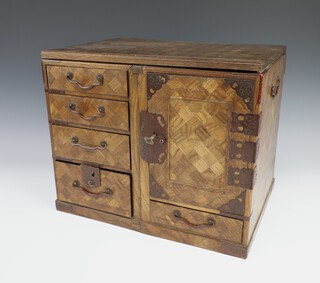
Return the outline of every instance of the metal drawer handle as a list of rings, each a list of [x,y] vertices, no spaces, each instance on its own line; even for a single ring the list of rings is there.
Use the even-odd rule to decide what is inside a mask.
[[[100,146],[92,146],[94,147],[85,145],[79,143],[79,138],[75,136],[73,137],[72,137],[71,141],[71,145],[76,146],[78,146],[84,149],[91,150],[102,150],[106,149],[107,145],[108,144],[104,141],[101,141],[100,144]]]
[[[278,93],[280,86],[280,81],[281,83],[279,76],[276,80],[276,81],[271,87],[271,95],[272,97],[276,97],[278,94]]]
[[[178,210],[175,210],[173,213],[174,217],[182,221],[186,224],[192,227],[198,228],[202,227],[211,226],[215,225],[215,222],[213,218],[208,218],[206,223],[201,223],[199,224],[193,223],[189,221],[180,214],[182,213]]]
[[[69,110],[73,113],[79,115],[82,119],[90,121],[95,120],[97,118],[101,118],[105,116],[105,110],[104,106],[99,106],[98,109],[99,114],[97,114],[90,116],[85,116],[79,111],[75,109],[77,108],[75,103],[70,103],[69,106]]]
[[[104,80],[104,78],[102,74],[98,74],[96,77],[96,80],[98,81],[91,83],[93,84],[88,85],[84,85],[77,81],[78,80],[73,80],[73,72],[67,72],[66,79],[67,77],[68,82],[69,82],[76,85],[80,88],[85,90],[89,90],[96,86],[99,86],[103,84]]]
[[[158,143],[162,144],[167,140],[163,137],[158,137],[154,131],[153,135],[152,135],[149,137],[144,137],[144,141],[148,144],[150,145],[154,145],[155,140],[158,140]]]
[[[113,194],[112,190],[110,188],[106,188],[105,192],[103,192],[95,193],[88,190],[87,189],[80,186],[80,182],[78,180],[74,180],[72,184],[73,187],[78,189],[82,191],[88,195],[96,197],[109,196]]]

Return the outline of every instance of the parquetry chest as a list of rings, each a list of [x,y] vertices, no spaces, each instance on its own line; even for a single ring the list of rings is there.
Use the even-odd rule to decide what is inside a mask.
[[[282,46],[234,45],[201,44],[130,39],[115,39],[42,52],[43,73],[51,136],[57,194],[56,206],[58,210],[92,218],[152,235],[193,245],[227,254],[245,258],[272,187],[280,103],[282,90],[286,48]]]

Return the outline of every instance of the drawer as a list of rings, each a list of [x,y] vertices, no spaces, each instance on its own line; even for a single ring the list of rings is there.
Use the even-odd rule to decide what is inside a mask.
[[[198,211],[179,207],[162,203],[151,201],[150,207],[151,221],[160,224],[195,233],[226,240],[240,243],[242,238],[243,221],[231,218]]]
[[[56,161],[54,164],[55,168],[57,193],[58,199],[59,200],[99,210],[109,212],[127,217],[131,217],[131,191],[130,176],[126,174],[112,172],[105,170],[99,170],[100,178],[100,186],[93,188],[86,188],[85,183],[82,178],[81,169],[79,165],[70,164]]]
[[[112,167],[116,169],[120,169],[130,170],[130,159],[129,136],[98,131],[91,130],[87,130],[71,127],[52,125],[51,129],[52,135],[53,152],[54,156],[73,160],[90,162]]]
[[[107,65],[105,67],[93,68],[92,64],[78,63],[82,67],[78,67],[74,64],[70,64],[68,67],[68,62],[64,65],[46,65],[47,77],[47,82],[49,90],[60,90],[72,94],[83,95],[96,94],[100,97],[111,95],[115,96],[128,97],[127,84],[127,73],[125,69],[113,68]]]
[[[57,121],[69,122],[77,124],[101,127],[112,129],[129,131],[128,102],[109,100],[105,100],[92,98],[88,98],[53,94],[48,95],[49,101],[49,108],[51,119]]]

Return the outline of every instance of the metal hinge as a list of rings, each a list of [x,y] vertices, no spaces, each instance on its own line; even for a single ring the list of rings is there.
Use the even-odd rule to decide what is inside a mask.
[[[245,135],[258,136],[259,132],[261,116],[261,112],[260,114],[245,114],[232,112],[231,127],[231,132],[235,132],[245,134]]]
[[[238,160],[246,162],[254,163],[256,159],[257,149],[257,143],[253,142],[244,141],[230,140],[229,147],[229,160],[235,159]]]
[[[255,178],[255,171],[254,169],[244,168],[240,168],[228,167],[228,173],[227,184],[230,186],[237,186],[246,189],[253,189]]]

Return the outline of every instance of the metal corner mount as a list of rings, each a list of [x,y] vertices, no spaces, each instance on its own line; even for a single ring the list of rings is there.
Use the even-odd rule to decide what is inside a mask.
[[[254,100],[254,80],[233,79],[232,79],[224,79],[225,83],[235,90],[236,94],[241,98],[249,110],[251,111],[253,110]]]
[[[149,101],[155,93],[159,90],[160,90],[163,84],[166,84],[169,79],[169,75],[165,74],[152,73],[148,73],[147,78],[147,97]]]

